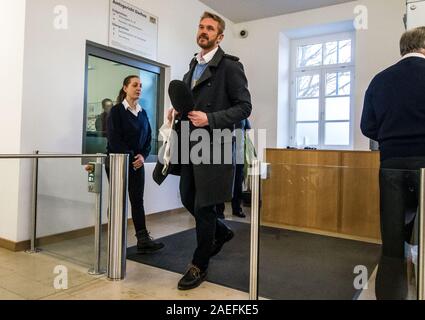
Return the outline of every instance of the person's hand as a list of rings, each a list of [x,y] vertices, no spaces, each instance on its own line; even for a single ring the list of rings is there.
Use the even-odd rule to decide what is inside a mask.
[[[193,111],[188,114],[188,117],[192,123],[195,127],[204,127],[209,125],[207,114],[203,112],[199,111]]]
[[[136,160],[132,163],[134,169],[136,170],[140,168],[144,165],[145,160],[143,156],[139,154],[137,155],[136,155],[134,159]]]
[[[85,167],[85,171],[89,172],[87,173],[92,173],[94,170],[94,166],[89,164],[90,165],[86,165]]]
[[[170,108],[168,111],[167,116],[168,122],[171,123],[173,115],[174,115],[175,118],[179,113],[180,112],[177,112],[174,108]]]

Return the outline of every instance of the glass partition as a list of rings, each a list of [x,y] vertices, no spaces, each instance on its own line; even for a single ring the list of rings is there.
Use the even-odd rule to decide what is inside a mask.
[[[95,231],[97,194],[89,192],[89,184],[94,182],[94,175],[89,175],[80,159],[39,159],[37,206],[37,236],[36,247],[47,253],[59,256],[62,259],[69,260],[92,269],[96,261],[95,246]],[[101,254],[100,269],[106,269],[107,231],[107,207],[108,183],[103,165],[101,169],[102,185],[102,203]]]
[[[270,177],[266,180],[261,180],[261,199],[259,240],[259,296],[266,299],[329,300],[417,299],[417,272],[415,268],[417,264],[417,215],[419,188],[419,171],[381,170],[377,168],[358,168],[327,166],[276,164],[270,164]],[[389,191],[380,206],[380,178],[382,187],[386,186]],[[385,250],[382,249],[381,223],[386,236]],[[400,189],[394,189],[395,182],[400,185]],[[381,220],[381,210],[385,218]]]

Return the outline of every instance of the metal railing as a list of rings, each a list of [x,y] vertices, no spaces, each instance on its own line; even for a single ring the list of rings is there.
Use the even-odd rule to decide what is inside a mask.
[[[128,155],[120,154],[110,154],[111,180],[109,198],[108,236],[108,276],[113,276],[112,280],[123,279],[125,274],[127,219],[127,185],[128,163]],[[38,181],[38,171],[39,159],[83,159],[96,158],[98,163],[104,164],[107,154],[40,154],[38,150],[31,154],[0,154],[0,160],[11,159],[16,160],[29,159],[33,159],[32,194],[32,199],[31,243],[30,250],[27,250],[28,253],[35,253],[39,251],[36,247],[37,227],[37,203]],[[96,196],[95,225],[95,257],[93,265],[93,269],[90,270],[90,274],[98,275],[102,273],[100,269],[101,249],[101,238],[102,216],[101,212],[102,204],[102,184],[100,184],[100,191]],[[120,246],[112,246],[110,251],[109,244],[120,243]],[[125,223],[114,224],[120,221],[123,222],[125,219]],[[116,265],[122,266],[116,269]]]
[[[89,270],[89,274],[94,275],[99,275],[105,273],[101,269],[101,251],[102,229],[102,174],[99,174],[98,177],[100,180],[98,183],[100,188],[96,195],[95,223],[95,232],[94,251],[95,257],[94,261],[93,268]],[[97,163],[103,167],[104,162],[102,158],[97,158]]]
[[[254,160],[251,170],[251,194],[251,240],[250,267],[250,272],[249,295],[249,300],[258,300],[258,280],[259,258],[258,256],[259,252],[259,224],[260,202],[260,163],[258,160]]]
[[[126,272],[126,260],[127,238],[127,195],[129,156],[121,154],[110,154],[110,179],[111,189],[114,190],[109,198],[110,215],[108,221],[108,250],[107,273],[108,279],[113,280],[121,280],[125,278]]]

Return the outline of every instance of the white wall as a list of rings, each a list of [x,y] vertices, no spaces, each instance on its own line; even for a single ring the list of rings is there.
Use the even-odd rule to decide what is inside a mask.
[[[290,84],[290,66],[288,58],[290,54],[290,39],[283,33],[279,33],[279,64],[277,84],[278,86],[277,117],[276,131],[277,135],[276,139],[277,145],[282,147],[286,146],[289,139],[289,132],[290,128],[289,123],[289,115],[288,108],[290,101],[290,92],[289,88]]]
[[[85,48],[86,39],[108,46],[109,0],[49,0],[37,1],[29,0],[27,4],[27,14],[25,20],[25,44],[22,123],[15,121],[16,131],[21,128],[20,146],[16,145],[15,152],[28,153],[36,149],[46,152],[81,153],[84,92]],[[211,10],[196,0],[126,0],[159,17],[158,62],[171,66],[170,79],[182,78],[194,53],[198,51],[195,39],[199,19],[204,10]],[[16,208],[5,208],[4,213],[18,221],[8,224],[7,228],[15,231],[11,233],[0,233],[0,236],[13,241],[29,240],[31,173],[30,163],[22,163],[21,168],[19,191],[19,211],[16,219]],[[145,200],[147,213],[156,212],[181,207],[180,200],[177,195],[178,179],[172,177],[159,189],[150,177],[154,165],[146,165],[147,175]],[[66,197],[66,190],[72,190],[73,186],[67,185],[74,178],[83,176],[80,166],[67,166],[64,171],[61,190],[55,189]],[[55,17],[54,8],[58,5],[65,6],[68,10],[69,29],[65,30],[57,30],[52,26]],[[232,38],[231,33],[223,43],[224,50]],[[85,225],[79,219],[74,226]],[[58,172],[51,172],[51,176],[59,176]],[[16,104],[16,95],[12,101]],[[16,192],[10,192],[16,196]]]
[[[406,9],[405,0],[363,0],[358,3],[368,6],[369,12],[369,30],[358,32],[357,37],[356,60],[357,58],[356,75],[356,117],[355,121],[356,129],[354,139],[356,148],[361,149],[369,149],[369,141],[364,137],[359,129],[364,98],[364,94],[372,78],[380,71],[397,62],[400,58],[399,40],[405,30],[402,19]]]
[[[344,4],[253,21],[234,25],[234,32],[235,39],[233,43],[232,52],[240,57],[245,66],[253,99],[253,126],[257,128],[267,128],[267,147],[286,147],[288,140],[287,131],[278,137],[278,120],[281,125],[281,130],[288,130],[288,93],[285,88],[284,79],[279,92],[279,78],[285,77],[286,68],[283,59],[279,54],[279,49],[287,50],[288,40],[283,34],[287,30],[351,20],[355,18],[354,8],[358,5],[364,5],[368,8],[369,18],[369,29],[358,31],[356,35],[356,66],[355,99],[356,104],[354,124],[355,128],[354,141],[354,148],[358,150],[367,150],[369,145],[367,139],[363,137],[359,129],[364,93],[373,76],[381,70],[394,63],[399,59],[398,41],[404,30],[402,19],[405,9],[404,0],[362,0]],[[246,39],[236,38],[241,29],[248,29],[249,35]]]
[[[25,0],[18,0],[14,1],[2,1],[0,13],[0,37],[2,44],[2,48],[0,51],[0,99],[1,103],[0,132],[0,153],[19,153],[21,137],[20,133],[22,109],[22,89],[24,45]],[[0,193],[1,197],[0,206],[0,238],[15,239],[17,235],[16,231],[18,205],[19,169],[19,162],[15,160],[0,160]]]

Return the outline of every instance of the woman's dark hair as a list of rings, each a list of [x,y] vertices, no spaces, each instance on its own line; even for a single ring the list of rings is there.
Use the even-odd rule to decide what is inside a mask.
[[[123,86],[120,91],[117,98],[117,104],[122,103],[126,97],[126,93],[124,90],[124,86],[126,87],[130,84],[132,79],[135,78],[140,78],[139,76],[135,75],[131,75],[127,77],[126,77],[123,82]]]

